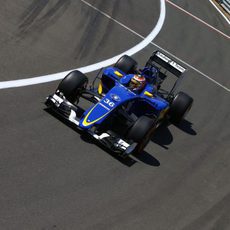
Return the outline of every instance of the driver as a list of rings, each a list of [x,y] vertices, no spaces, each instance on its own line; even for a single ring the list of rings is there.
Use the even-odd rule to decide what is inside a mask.
[[[146,79],[145,77],[140,75],[134,74],[132,78],[131,78],[129,83],[128,86],[129,89],[140,92],[145,87],[146,83]]]
[[[127,75],[122,78],[121,78],[120,82],[128,88],[133,91],[137,93],[139,93],[143,90],[146,85],[146,78],[144,76],[137,74],[131,74]]]

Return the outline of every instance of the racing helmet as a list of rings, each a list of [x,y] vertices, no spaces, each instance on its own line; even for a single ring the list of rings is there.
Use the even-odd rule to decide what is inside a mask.
[[[145,77],[140,75],[134,74],[130,81],[129,86],[130,89],[138,91],[143,89],[146,84],[146,79]]]

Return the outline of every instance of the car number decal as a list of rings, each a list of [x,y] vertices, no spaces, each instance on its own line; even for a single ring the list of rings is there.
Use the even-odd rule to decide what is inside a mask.
[[[112,108],[115,106],[115,103],[111,101],[107,98],[106,97],[103,101],[104,103],[108,105]]]

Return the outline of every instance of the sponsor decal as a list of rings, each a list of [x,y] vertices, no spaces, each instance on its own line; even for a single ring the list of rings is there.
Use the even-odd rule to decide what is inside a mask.
[[[111,94],[110,97],[115,101],[119,102],[121,99],[118,95],[114,94]]]

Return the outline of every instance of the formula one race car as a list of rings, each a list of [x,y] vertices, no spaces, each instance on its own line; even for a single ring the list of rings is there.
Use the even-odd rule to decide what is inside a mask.
[[[157,127],[166,119],[175,124],[179,123],[190,109],[194,100],[184,92],[175,93],[179,83],[183,77],[184,73],[186,69],[159,51],[155,51],[149,59],[143,69],[137,69],[137,62],[129,56],[125,55],[121,57],[113,67],[109,67],[101,70],[90,85],[87,77],[82,73],[76,70],[69,73],[59,84],[55,93],[47,97],[45,104],[51,109],[74,124],[81,130],[87,132],[109,149],[125,157],[133,153],[137,154],[142,152],[150,140]],[[163,84],[170,75],[176,78],[170,90],[163,89]],[[84,108],[85,104],[81,102],[84,99],[93,104]]]

